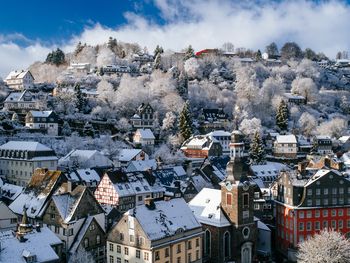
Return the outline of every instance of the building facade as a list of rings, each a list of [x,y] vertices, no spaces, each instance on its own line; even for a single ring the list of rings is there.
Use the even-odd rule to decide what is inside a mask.
[[[125,262],[132,263],[168,263],[172,262],[177,263],[198,263],[202,262],[202,229],[200,224],[194,216],[186,203],[183,199],[180,198],[167,201],[151,202],[134,208],[125,213],[121,220],[113,227],[108,236],[107,241],[107,263],[114,263]]]
[[[273,150],[274,156],[280,158],[292,159],[296,159],[297,157],[298,148],[297,145],[297,141],[295,135],[278,135],[274,143]]]
[[[154,117],[154,111],[152,107],[148,103],[146,104],[142,103],[138,108],[136,113],[130,120],[132,124],[132,125],[135,129],[142,128],[151,128],[153,127]]]
[[[57,158],[55,152],[51,149],[44,145],[37,142],[21,141],[11,141],[0,146],[0,176],[5,178],[11,183],[16,184],[21,186],[25,186],[30,180],[33,173],[35,169],[40,168],[47,168],[50,170],[57,170]]]
[[[57,136],[58,134],[58,116],[52,111],[29,111],[25,119],[25,126],[31,129],[33,129],[41,131],[49,135],[53,136]]]
[[[30,71],[26,70],[27,71],[22,70],[20,71],[11,71],[5,80],[6,84],[12,89],[17,90],[22,90],[27,89],[33,87],[34,83],[34,78]]]
[[[295,259],[295,254],[298,243],[302,242],[325,228],[331,228],[347,236],[350,231],[350,183],[349,179],[336,170],[324,169],[320,170],[311,177],[306,177],[294,171],[282,172],[276,183],[275,191],[276,219],[276,227],[277,231],[276,242],[278,250],[292,260]]]

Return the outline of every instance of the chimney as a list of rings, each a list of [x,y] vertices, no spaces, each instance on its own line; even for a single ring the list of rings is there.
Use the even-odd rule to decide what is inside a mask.
[[[331,160],[327,155],[324,159],[324,166],[326,166],[328,168],[332,168],[331,165]]]
[[[35,228],[37,232],[41,232],[41,227],[39,223],[37,224],[36,224]]]
[[[144,202],[146,207],[150,210],[154,210],[155,208],[155,204],[153,198],[145,198]]]
[[[306,171],[307,165],[308,167],[308,162],[306,161],[302,161],[304,162],[299,162],[298,165],[298,170],[300,174],[304,175]]]
[[[67,186],[67,191],[68,193],[72,192],[72,182],[69,180],[68,179]]]

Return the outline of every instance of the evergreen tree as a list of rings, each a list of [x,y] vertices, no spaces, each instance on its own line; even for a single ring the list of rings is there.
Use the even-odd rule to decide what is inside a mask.
[[[272,42],[272,43],[267,46],[266,46],[265,51],[268,55],[270,59],[271,58],[275,57],[279,55],[279,51],[277,46],[275,42]]]
[[[161,61],[161,55],[159,52],[155,58],[153,66],[154,69],[160,69],[162,68]]]
[[[82,93],[80,86],[80,84],[76,84],[74,88],[76,95],[76,108],[80,111],[78,112],[82,112],[85,107],[86,103],[86,101]]]
[[[57,49],[56,51],[53,51],[48,54],[45,62],[50,64],[54,64],[54,65],[58,66],[64,63],[65,63],[65,55],[63,51],[58,48]]]
[[[263,164],[265,161],[265,153],[264,146],[260,137],[260,136],[259,132],[256,131],[250,147],[250,151],[249,153],[252,164]]]
[[[156,58],[158,54],[160,54],[164,53],[164,51],[162,47],[158,45],[157,45],[154,51],[154,58]]]
[[[186,102],[180,114],[179,121],[179,126],[180,132],[184,140],[186,140],[191,137],[192,133],[193,133],[192,126],[192,120],[188,102]]]
[[[276,115],[276,125],[282,130],[287,130],[288,126],[288,122],[289,112],[288,107],[285,101],[283,99],[279,105]]]
[[[117,45],[118,47],[117,40],[115,38],[109,37],[109,39],[107,45],[109,49],[110,47],[111,51],[115,52]]]
[[[262,60],[262,55],[260,50],[258,50],[255,55],[255,60],[258,61]]]
[[[66,121],[65,120],[62,127],[61,134],[64,136],[70,136],[72,132],[71,133],[71,128],[68,122]]]
[[[179,94],[183,99],[187,99],[188,95],[188,77],[186,73],[185,72],[181,72],[179,77],[177,85],[177,89]]]
[[[190,58],[191,58],[195,56],[194,51],[194,50],[190,44],[189,47],[186,49],[185,54],[184,60],[186,61],[187,60]]]

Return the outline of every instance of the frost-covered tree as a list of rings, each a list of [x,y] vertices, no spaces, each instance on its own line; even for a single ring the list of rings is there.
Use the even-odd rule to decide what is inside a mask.
[[[350,242],[345,236],[338,232],[333,230],[324,229],[320,233],[316,234],[305,241],[299,244],[298,255],[297,253],[298,262],[303,263],[345,263],[350,262]]]
[[[83,129],[83,134],[84,136],[93,137],[95,136],[95,131],[91,123],[90,122],[86,122]]]
[[[260,137],[260,136],[259,132],[256,131],[253,138],[250,148],[249,154],[250,158],[252,164],[261,164],[265,163],[265,151],[263,143]]]
[[[296,78],[292,83],[292,87],[291,92],[295,94],[301,95],[301,96],[305,97],[306,102],[315,102],[317,98],[318,94],[318,90],[315,83],[314,82],[311,78]]]
[[[266,46],[265,51],[269,56],[270,57],[274,57],[278,55],[279,53],[278,48],[275,42],[272,42],[272,43]]]
[[[344,133],[347,129],[347,121],[341,118],[335,118],[331,120],[326,122],[321,123],[317,128],[317,133],[321,135],[327,135],[336,138],[338,138],[344,134]]]
[[[223,44],[221,49],[226,52],[234,52],[234,45],[230,42],[226,42]]]
[[[65,63],[65,55],[63,51],[58,48],[56,50],[51,52],[48,54],[45,62],[50,64],[54,64],[54,65],[58,66]]]
[[[177,117],[176,116],[173,112],[170,111],[165,114],[165,118],[163,120],[162,127],[162,131],[169,131],[174,130]]]
[[[315,132],[315,130],[317,126],[317,121],[315,117],[309,113],[308,112],[304,112],[300,117],[298,121],[298,124],[303,133],[304,134],[308,136]]]
[[[128,119],[124,118],[122,118],[118,121],[117,126],[118,130],[125,133],[126,132],[127,132],[131,131],[132,127],[133,126],[129,123]]]
[[[85,45],[81,45],[83,44],[79,41],[76,47],[74,52],[74,56],[76,56],[83,50],[84,46]]]
[[[196,58],[192,57],[185,61],[184,66],[185,71],[188,77],[192,79],[201,79],[203,76],[203,69],[201,65]]]
[[[304,52],[304,58],[306,58],[313,61],[317,60],[317,56],[315,52],[310,48],[306,48]]]
[[[99,100],[104,103],[110,108],[112,109],[113,108],[113,104],[115,100],[115,92],[112,84],[106,80],[104,79],[103,79],[97,84],[98,100]]]
[[[191,137],[192,133],[193,133],[191,112],[190,111],[188,102],[187,101],[184,105],[179,118],[179,127],[180,133],[183,139],[186,140]]]
[[[261,121],[260,119],[253,117],[255,118],[249,119],[244,119],[241,123],[239,127],[239,130],[244,134],[250,137],[255,136],[253,135],[257,132],[260,133],[262,128]]]
[[[285,101],[283,100],[282,99],[277,110],[276,115],[276,125],[278,126],[280,130],[284,130],[283,131],[288,129],[288,124],[289,112],[288,107]]]
[[[163,48],[161,46],[157,45],[154,51],[154,58],[156,58],[158,54],[163,54],[164,52]]]
[[[155,69],[160,69],[162,68],[161,53],[157,53],[157,55],[156,55],[154,60],[153,67]]]
[[[297,43],[293,42],[286,42],[281,49],[281,56],[282,58],[287,60],[292,59],[300,59],[303,57],[303,53],[301,49]]]
[[[262,60],[262,55],[260,50],[258,50],[255,54],[255,60],[258,61]]]
[[[68,122],[66,121],[65,120],[62,126],[61,133],[64,136],[70,136],[72,133],[71,128]]]
[[[187,99],[188,93],[188,78],[186,73],[182,71],[181,72],[178,79],[177,85],[177,89],[179,94],[183,99]]]
[[[108,65],[112,65],[116,63],[116,57],[114,53],[108,47],[104,46],[102,46],[99,50],[98,54],[97,55],[96,62],[98,67],[102,67]]]
[[[13,114],[11,120],[15,122],[18,122],[19,120],[18,114],[16,112],[14,113]]]

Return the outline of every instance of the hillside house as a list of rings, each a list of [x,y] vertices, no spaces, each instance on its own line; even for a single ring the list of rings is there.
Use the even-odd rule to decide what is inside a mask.
[[[5,78],[5,82],[8,86],[10,88],[16,90],[23,90],[31,88],[34,86],[34,78],[30,71],[26,70],[16,71],[18,70],[14,71],[11,71],[7,77]]]
[[[58,116],[52,111],[29,111],[26,116],[25,119],[25,126],[29,128],[29,129],[38,130],[52,136],[57,136],[58,134]]]
[[[144,129],[147,128],[151,128],[153,127],[154,117],[154,111],[152,107],[148,103],[146,104],[142,103],[138,108],[136,112],[130,119],[130,121],[134,129],[142,128]]]
[[[297,150],[298,152],[297,141],[295,135],[278,135],[274,143],[273,153],[275,157],[281,158],[292,159],[296,159],[297,157]]]
[[[154,146],[155,141],[155,137],[153,133],[150,129],[145,129],[141,128],[143,129],[137,129],[133,137],[133,140],[135,144],[138,144],[142,146]]]
[[[46,107],[46,95],[42,93],[32,93],[26,90],[25,90],[21,92],[13,92],[8,95],[4,102],[4,109],[8,110],[9,111],[13,111],[19,114],[23,114],[24,116],[31,110],[44,110]]]
[[[139,161],[148,160],[149,158],[148,154],[143,151],[144,150],[138,149],[121,149],[117,158],[117,167],[126,167],[133,161]]]
[[[222,154],[222,147],[219,141],[214,138],[210,138],[206,136],[198,135],[197,135],[190,138],[184,142],[181,148],[187,158],[206,158],[216,156],[221,156]]]

